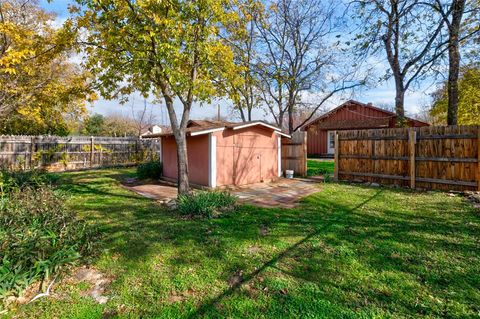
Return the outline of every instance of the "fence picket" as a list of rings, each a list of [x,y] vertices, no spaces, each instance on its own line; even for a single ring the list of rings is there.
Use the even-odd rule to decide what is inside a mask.
[[[335,169],[338,173],[338,180],[356,180],[360,179],[367,182],[390,183],[417,188],[429,188],[447,190],[480,190],[480,126],[450,126],[448,127],[432,127],[366,130],[339,131],[335,157]]]
[[[125,138],[121,137],[82,137],[32,136],[0,136],[0,167],[12,170],[41,168],[51,171],[60,171],[102,167],[102,166],[133,165],[141,161],[152,159],[160,159],[161,148],[159,139],[142,139],[134,137]],[[134,146],[139,145],[144,147]]]

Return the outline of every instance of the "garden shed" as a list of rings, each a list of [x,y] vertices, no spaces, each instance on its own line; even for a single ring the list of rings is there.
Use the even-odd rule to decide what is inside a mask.
[[[277,127],[262,121],[243,122],[239,123],[222,121],[190,120],[187,126],[187,147],[190,183],[201,186],[215,187],[224,186],[236,186],[270,181],[275,179],[282,174],[281,161],[281,138],[291,138],[288,134],[282,133],[281,129]],[[161,142],[163,170],[163,178],[177,180],[177,160],[176,143],[172,132],[158,134],[151,134],[144,138],[160,138]]]

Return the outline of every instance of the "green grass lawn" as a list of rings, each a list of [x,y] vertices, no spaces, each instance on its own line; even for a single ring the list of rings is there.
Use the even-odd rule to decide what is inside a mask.
[[[310,176],[314,176],[326,174],[333,174],[334,172],[334,161],[332,160],[322,160],[308,159],[307,162],[307,175]]]
[[[161,208],[153,201],[145,199],[119,187],[118,180],[133,173],[132,169],[81,172],[64,174],[62,188],[72,195],[68,205],[86,219],[100,227],[102,235],[99,256],[94,262],[95,267],[114,280],[106,293],[112,298],[103,306],[80,294],[90,288],[84,284],[63,284],[55,287],[56,298],[45,298],[21,308],[14,314],[19,318],[100,318],[105,317],[140,318],[225,318],[414,318],[478,318],[480,311],[480,214],[460,198],[437,192],[422,193],[400,190],[338,184],[319,184],[319,192],[304,199],[301,206],[295,209],[265,209],[249,206],[241,207],[237,213],[212,220],[186,220]]]

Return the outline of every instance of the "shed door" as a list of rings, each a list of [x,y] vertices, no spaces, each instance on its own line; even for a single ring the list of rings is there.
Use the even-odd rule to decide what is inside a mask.
[[[262,172],[262,156],[261,152],[257,149],[253,147],[234,146],[234,177],[235,185],[239,185],[257,183],[263,181]]]
[[[327,136],[327,153],[329,154],[333,154],[335,153],[334,142],[335,135],[335,131],[328,131]]]

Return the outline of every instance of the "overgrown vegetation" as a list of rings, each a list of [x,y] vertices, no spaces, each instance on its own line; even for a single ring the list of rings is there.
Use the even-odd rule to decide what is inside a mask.
[[[198,191],[185,195],[179,195],[177,199],[177,209],[182,215],[197,216],[210,218],[219,216],[220,214],[233,211],[235,209],[237,198],[226,191]]]
[[[5,196],[14,191],[21,190],[27,187],[34,189],[38,188],[45,185],[50,185],[56,181],[59,176],[51,174],[46,174],[40,170],[22,171],[14,171],[0,170],[0,195]]]
[[[49,280],[61,270],[63,266],[71,264],[83,256],[91,255],[95,231],[86,222],[78,219],[73,211],[65,206],[66,198],[54,190],[51,184],[52,176],[37,171],[9,173],[3,170],[0,174],[0,185],[1,189],[0,208],[0,301],[11,295],[18,295],[28,286],[38,280],[44,281]]]
[[[144,163],[142,163],[137,166],[137,174],[138,178],[143,179],[159,179],[162,175],[162,163],[158,160],[153,160],[155,161],[151,161]]]

